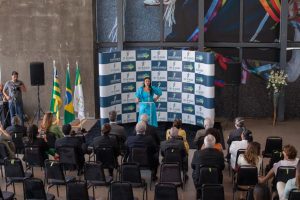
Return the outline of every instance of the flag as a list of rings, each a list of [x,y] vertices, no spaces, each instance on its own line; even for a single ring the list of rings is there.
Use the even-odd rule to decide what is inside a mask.
[[[64,102],[64,124],[68,124],[72,122],[75,119],[74,110],[72,96],[72,92],[70,78],[69,64],[68,64],[66,76],[66,88]]]
[[[77,61],[76,63],[76,77],[75,81],[74,96],[74,104],[73,102],[74,107],[74,111],[78,113],[78,116],[79,120],[83,120],[85,118],[84,109],[84,100],[82,86],[81,78],[80,73],[79,67]]]
[[[53,71],[54,69],[53,78],[53,85],[51,99],[50,106],[50,110],[56,117],[57,123],[59,120],[59,110],[62,104],[61,93],[60,86],[60,82],[58,78],[58,73],[55,65],[55,61],[53,61]]]

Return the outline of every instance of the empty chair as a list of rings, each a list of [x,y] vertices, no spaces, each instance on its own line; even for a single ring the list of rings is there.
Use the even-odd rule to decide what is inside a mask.
[[[98,186],[109,186],[112,180],[112,177],[106,178],[104,172],[104,170],[101,163],[96,163],[86,162],[84,168],[84,177],[87,182],[88,186],[88,188],[92,187],[93,191],[93,196],[95,199],[95,187]]]
[[[39,147],[37,146],[26,146],[24,152],[25,160],[27,168],[27,169],[31,168],[32,174],[34,174],[33,171],[33,167],[42,167],[44,166],[44,162],[45,158],[42,154]]]
[[[121,182],[127,182],[131,184],[132,186],[133,187],[138,188],[142,188],[143,190],[143,200],[146,194],[146,200],[147,198],[147,185],[144,179],[141,178],[141,174],[140,169],[137,163],[123,163],[121,167]]]
[[[89,197],[88,192],[87,183],[82,181],[71,181],[67,183],[66,198],[68,200],[85,200],[94,199]]]
[[[132,187],[130,183],[122,182],[113,182],[112,184],[111,182],[109,193],[109,200],[134,200],[133,191]]]
[[[8,149],[7,148],[5,144],[4,143],[0,143],[0,168],[2,178],[3,176],[3,171],[2,166],[4,166],[4,159],[9,157]]]
[[[71,177],[67,176],[65,177],[63,170],[62,164],[61,164],[57,161],[45,160],[45,179],[48,186],[47,187],[47,193],[52,186],[56,185],[57,189],[57,194],[59,197],[59,193],[58,186],[61,185],[67,185],[65,184],[69,181],[75,180],[75,177]]]
[[[258,182],[258,176],[257,167],[255,166],[241,166],[238,171],[236,175],[236,180],[234,181],[233,192],[233,199],[235,199],[235,192],[238,191],[247,191],[255,186]]]
[[[7,187],[12,184],[13,186],[14,194],[15,192],[15,183],[19,183],[23,182],[24,178],[28,178],[33,176],[32,175],[31,173],[24,172],[23,166],[21,160],[17,158],[13,159],[5,159],[4,162],[5,173],[6,189],[7,191]]]
[[[16,195],[12,192],[2,191],[0,187],[0,199],[3,200],[13,200],[14,199],[14,195]]]
[[[183,188],[183,184],[181,176],[180,167],[178,163],[163,163],[162,165],[161,163],[160,176],[160,183],[169,183],[173,184],[177,187],[179,187],[179,186]]]
[[[223,200],[225,199],[224,194],[224,189],[223,185],[219,184],[204,184],[202,187],[202,196],[201,200]]]
[[[268,138],[267,136],[266,142],[265,149],[262,153],[263,157],[271,158],[273,150],[274,151],[281,151],[282,149],[282,138],[277,136],[269,136]]]
[[[158,183],[155,187],[155,195],[154,200],[178,200],[178,196],[177,187],[173,184],[162,183]]]
[[[35,178],[28,178],[23,181],[24,198],[26,200],[33,200],[31,199],[40,200],[54,200],[55,198],[55,196],[51,194],[46,194],[45,191],[43,181],[39,179]]]
[[[299,200],[300,198],[300,190],[298,189],[292,189],[294,190],[290,190],[292,191],[290,192],[288,200]]]

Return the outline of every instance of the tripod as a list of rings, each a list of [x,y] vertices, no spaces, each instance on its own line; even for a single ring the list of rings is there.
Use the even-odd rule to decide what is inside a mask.
[[[37,85],[37,93],[38,103],[38,107],[35,113],[34,112],[34,116],[32,120],[32,124],[34,121],[36,117],[38,119],[36,119],[37,121],[37,125],[38,125],[41,115],[41,111],[44,115],[45,114],[40,105],[40,91],[39,89],[40,85]]]

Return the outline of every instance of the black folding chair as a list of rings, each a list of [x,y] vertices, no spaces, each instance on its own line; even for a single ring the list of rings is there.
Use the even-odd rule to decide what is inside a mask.
[[[118,166],[117,157],[116,159],[114,151],[112,147],[106,147],[102,146],[104,147],[98,147],[95,149],[96,159],[97,162],[101,162],[104,169],[109,169],[111,170],[116,169],[118,172]]]
[[[240,155],[245,154],[246,150],[247,149],[238,149],[236,156],[235,165],[235,169],[231,167],[232,175],[232,183],[234,181],[234,177],[237,171],[238,171],[238,167],[239,167],[237,163],[238,163],[238,159]]]
[[[196,179],[197,181],[195,183],[196,186],[197,198],[200,198],[201,196],[202,186],[205,184],[222,184],[222,180],[220,180],[220,176],[219,172],[217,168],[212,166],[198,166],[197,165],[196,170],[199,170],[199,177],[196,177],[195,181]]]
[[[266,165],[265,170],[265,176],[269,171],[273,166],[275,162],[276,163],[283,159],[284,157],[282,151],[280,151],[274,150],[272,153],[272,155],[268,165]],[[262,161],[262,167],[261,167],[263,170],[263,163]]]
[[[178,163],[163,163],[162,165],[161,163],[160,176],[160,183],[169,183],[173,184],[177,187],[181,186],[180,187],[184,190],[183,185],[181,174],[180,167]]]
[[[5,174],[6,188],[6,192],[8,187],[8,186],[12,184],[14,193],[15,193],[15,183],[22,183],[25,178],[29,178],[32,177],[32,174],[24,171],[23,167],[22,162],[20,159],[16,158],[14,159],[5,159],[4,162]]]
[[[144,179],[141,178],[141,174],[140,169],[137,163],[123,163],[121,166],[121,179],[120,177],[121,182],[127,182],[131,184],[133,188],[142,188],[143,190],[143,199],[145,199],[145,194],[146,196],[146,200],[148,199],[147,190],[147,184]]]
[[[45,157],[42,153],[39,147],[37,146],[26,146],[24,155],[27,168],[27,169],[31,169],[32,174],[34,175],[33,167],[39,167],[43,168],[44,167],[44,163]]]
[[[268,138],[267,136],[265,148],[263,152],[262,153],[263,157],[270,158],[271,158],[273,150],[274,151],[282,151],[282,138],[278,136],[269,136]]]
[[[67,187],[66,194],[67,200],[87,200],[92,199],[94,198],[90,198],[88,192],[87,183],[82,181],[71,181],[67,183]]]
[[[63,166],[57,161],[45,160],[45,181],[47,184],[47,192],[48,192],[50,188],[56,185],[57,189],[57,194],[59,197],[59,193],[58,186],[62,185],[66,185],[66,183],[70,181],[75,180],[75,177],[71,177],[67,176],[65,177],[63,170]]]
[[[275,184],[280,181],[280,182],[284,182],[285,183],[290,179],[295,178],[296,172],[296,168],[292,166],[280,166],[279,168],[278,166],[277,172],[275,178],[275,183],[273,184],[277,185]]]
[[[157,183],[155,187],[155,191],[154,200],[178,200],[178,196],[177,187],[173,184],[161,183]]]
[[[23,154],[24,150],[24,144],[23,140],[24,134],[23,132],[16,132],[11,134],[13,143],[14,143],[17,155],[18,154]]]
[[[236,175],[236,181],[234,181],[233,192],[233,199],[235,199],[235,192],[238,191],[248,191],[252,188],[253,190],[254,186],[258,183],[258,176],[257,167],[255,166],[249,166],[243,165],[242,167],[241,165]]]
[[[133,191],[132,187],[130,183],[122,182],[113,182],[112,184],[111,182],[109,193],[109,200],[134,200]]]
[[[26,200],[38,199],[43,200],[54,200],[55,198],[55,196],[51,194],[45,192],[43,181],[39,179],[35,178],[28,178],[23,181],[24,198]]]
[[[12,192],[2,191],[0,187],[0,199],[3,200],[12,200],[16,198],[14,198],[15,194]]]
[[[292,189],[294,190],[290,190],[292,191],[290,192],[288,200],[299,200],[300,198],[300,190],[298,189]]]
[[[86,162],[84,168],[84,177],[88,185],[88,188],[92,187],[93,191],[93,198],[95,198],[95,187],[98,186],[109,186],[112,181],[112,177],[106,178],[104,172],[104,168],[103,170],[102,164],[98,163]]]
[[[3,171],[2,167],[4,166],[4,159],[9,157],[8,149],[7,148],[5,144],[1,143],[0,144],[0,168],[2,178],[3,176]]]
[[[202,196],[201,200],[225,200],[224,189],[223,185],[221,184],[206,184],[202,185],[202,191],[201,189]]]
[[[59,162],[63,165],[63,169],[66,170],[72,170],[76,169],[78,170],[78,174],[79,176],[80,172],[81,169],[78,154],[78,153],[76,149],[77,148],[71,147],[63,146],[65,147],[59,147],[57,150],[57,151],[59,155]]]

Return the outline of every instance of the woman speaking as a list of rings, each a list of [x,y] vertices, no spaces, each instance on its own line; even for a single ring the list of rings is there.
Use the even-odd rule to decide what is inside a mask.
[[[143,86],[140,87],[136,92],[136,101],[137,103],[140,102],[139,107],[139,116],[140,116],[144,114],[147,114],[149,118],[149,119],[148,123],[153,126],[157,127],[158,126],[157,122],[156,109],[155,102],[158,101],[159,97],[163,94],[162,93],[161,89],[154,86],[151,86],[151,82],[150,77],[145,77],[144,80]],[[140,117],[138,119],[139,122],[141,120]],[[153,96],[156,95],[155,97]]]

